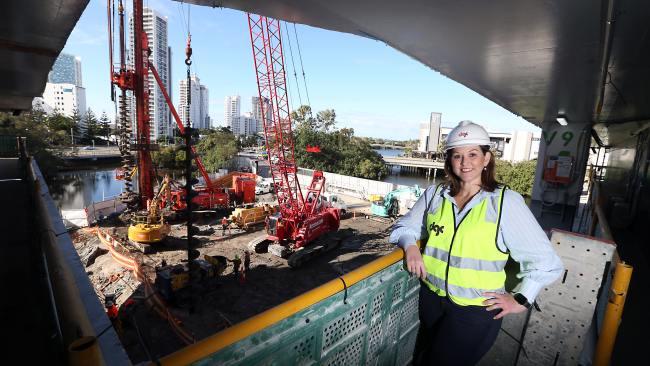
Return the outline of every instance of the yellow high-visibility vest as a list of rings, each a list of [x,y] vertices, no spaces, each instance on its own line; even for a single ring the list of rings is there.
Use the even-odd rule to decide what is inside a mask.
[[[429,237],[423,253],[423,260],[427,273],[425,283],[429,288],[440,296],[448,296],[454,303],[465,306],[470,305],[483,306],[482,302],[487,299],[481,293],[486,292],[505,292],[504,285],[506,276],[504,270],[509,254],[501,251],[497,245],[497,237],[501,215],[503,198],[506,187],[499,187],[499,197],[498,201],[487,198],[472,208],[461,221],[456,225],[452,202],[445,198],[439,208],[433,213],[427,213],[427,230]],[[492,210],[491,218],[496,220],[490,220],[486,214],[488,210]]]

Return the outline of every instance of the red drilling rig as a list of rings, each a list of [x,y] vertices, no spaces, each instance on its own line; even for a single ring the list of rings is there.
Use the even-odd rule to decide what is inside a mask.
[[[125,191],[122,196],[122,200],[131,206],[132,211],[138,206],[146,208],[146,201],[154,199],[153,184],[155,179],[150,152],[158,147],[150,142],[149,90],[149,73],[150,71],[163,95],[182,136],[185,132],[185,128],[153,63],[149,62],[151,51],[146,33],[143,28],[143,0],[133,0],[133,29],[134,35],[133,66],[127,65],[126,58],[124,5],[122,0],[117,0],[119,28],[119,65],[113,64],[113,29],[115,20],[114,11],[115,0],[107,0],[108,20],[110,80],[112,87],[116,86],[120,89],[119,106],[120,150],[123,162],[123,171],[132,172],[135,164],[130,151],[137,151],[137,166],[139,201],[131,189],[131,176],[125,175]],[[194,188],[197,194],[192,200],[201,209],[224,208],[232,206],[233,202],[242,203],[254,202],[255,179],[253,174],[240,174],[232,177],[231,187],[213,183],[193,145],[192,154],[199,171],[204,179],[205,185]],[[161,202],[163,206],[170,200],[173,211],[181,211],[186,209],[185,188],[175,185],[170,198]],[[131,133],[129,106],[126,91],[131,91],[135,100],[136,112],[136,126],[135,143],[130,145]],[[187,47],[188,59],[192,55],[189,38]]]
[[[269,251],[276,255],[286,257],[290,255],[289,264],[293,267],[298,266],[312,255],[320,251],[304,247],[325,233],[338,230],[340,222],[340,213],[338,209],[329,206],[320,196],[324,189],[325,179],[321,171],[314,171],[311,182],[304,197],[297,176],[297,167],[294,156],[294,146],[286,83],[285,71],[279,20],[271,19],[263,16],[248,14],[248,20],[262,116],[268,159],[279,206],[279,212],[268,217],[266,224],[267,236],[250,242],[250,247],[257,252]],[[272,108],[271,119],[266,117],[267,100]],[[327,248],[322,245],[318,248]]]

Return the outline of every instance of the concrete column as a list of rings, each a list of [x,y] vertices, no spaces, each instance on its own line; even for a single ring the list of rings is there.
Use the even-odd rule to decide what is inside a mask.
[[[534,201],[540,201],[548,204],[565,203],[569,206],[577,206],[581,194],[591,138],[590,131],[592,125],[588,122],[569,121],[569,125],[565,126],[559,125],[556,121],[546,122],[543,125],[532,197]],[[573,162],[567,183],[550,183],[548,178],[544,180],[544,171],[549,165],[549,158],[555,156],[571,156]],[[558,176],[564,172],[557,171]]]

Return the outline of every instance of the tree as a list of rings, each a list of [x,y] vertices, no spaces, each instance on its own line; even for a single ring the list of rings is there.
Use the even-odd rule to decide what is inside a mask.
[[[72,143],[70,136],[71,130],[75,130],[76,127],[72,119],[57,112],[54,113],[54,114],[46,118],[45,124],[51,132],[47,139],[52,145],[67,145]],[[36,117],[33,122],[40,125],[40,118]]]
[[[72,120],[75,126],[74,128],[74,132],[77,133],[82,132],[81,127],[82,117],[78,109],[74,108],[76,109],[73,109],[73,113],[70,117]]]
[[[152,155],[152,160],[155,165],[161,169],[176,170],[180,171],[180,170],[184,169],[185,152],[177,146],[173,146],[168,146],[162,147],[157,151],[153,151],[151,155]]]
[[[0,135],[19,136],[27,137],[27,150],[29,154],[35,158],[38,163],[40,168],[46,179],[48,179],[55,175],[60,161],[53,153],[48,150],[51,144],[49,139],[52,134],[47,125],[41,121],[39,116],[34,115],[30,112],[15,116],[5,113],[0,112]]]
[[[99,120],[98,129],[98,134],[106,138],[107,145],[108,145],[110,137],[110,121],[105,111],[103,111],[101,116]]]
[[[496,162],[496,177],[497,181],[510,187],[510,188],[524,196],[531,196],[535,173],[537,160],[524,161],[513,164],[505,160],[497,159]]]
[[[211,131],[200,140],[197,145],[197,150],[200,155],[204,165],[209,171],[215,171],[226,166],[229,161],[237,154],[238,150],[236,137],[231,133],[220,130]]]
[[[298,109],[293,111],[291,114],[292,123],[293,123],[292,129],[296,130],[302,128],[315,129],[316,125],[316,120],[312,116],[312,112],[311,107],[305,105],[301,105]]]
[[[257,143],[258,139],[256,135],[242,135],[244,136],[240,136],[239,142],[241,147],[253,147],[257,146]]]
[[[296,118],[297,126],[294,136],[296,163],[303,167],[371,179],[378,179],[382,176],[388,174],[388,170],[379,154],[372,149],[368,138],[354,137],[354,130],[350,128],[336,129],[335,111],[330,109],[318,113],[315,120],[308,115],[309,107],[303,106],[298,111],[293,113]],[[306,151],[307,145],[319,147],[321,153],[311,153]]]
[[[99,126],[98,121],[93,111],[89,108],[85,116],[84,121],[85,119],[86,130],[84,136],[88,141],[94,141],[99,133]]]
[[[320,131],[327,132],[334,129],[336,122],[336,112],[332,109],[328,109],[323,111],[318,111],[316,119],[317,122],[315,128]]]

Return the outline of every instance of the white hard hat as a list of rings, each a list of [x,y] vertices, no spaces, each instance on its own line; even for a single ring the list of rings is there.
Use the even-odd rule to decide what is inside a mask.
[[[451,130],[447,137],[445,149],[446,151],[456,147],[474,145],[490,145],[490,140],[487,131],[481,126],[470,121],[461,121],[455,128]]]

